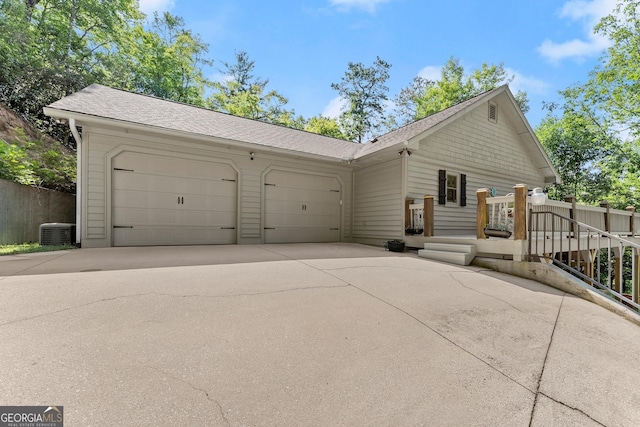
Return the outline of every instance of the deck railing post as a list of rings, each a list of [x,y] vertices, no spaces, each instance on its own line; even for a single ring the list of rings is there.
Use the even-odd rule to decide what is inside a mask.
[[[577,205],[576,198],[574,195],[568,195],[564,197],[564,201],[568,203],[571,203],[572,206],[569,212],[570,213],[570,217],[572,220],[576,220],[577,209]],[[575,233],[575,224],[571,222],[570,231],[571,233]]]
[[[476,190],[477,200],[477,214],[476,235],[477,239],[485,239],[487,238],[484,232],[484,230],[487,224],[487,205],[486,201],[488,192],[488,189],[484,188]]]
[[[622,259],[624,252],[624,246],[619,248],[614,248],[613,252],[614,258],[614,285],[613,287],[615,291],[619,293],[623,293],[624,287],[623,283],[622,264]]]
[[[606,201],[601,201],[599,206],[606,209],[606,211],[604,214],[604,219],[605,229],[604,231],[608,232],[612,231],[610,229],[610,206],[608,202]]]
[[[514,240],[526,240],[527,224],[527,186],[524,184],[517,184],[514,188],[515,192],[514,215]]]
[[[629,206],[625,209],[631,213],[629,224],[629,228],[630,234],[631,236],[635,236],[635,207],[633,206]]]
[[[424,223],[423,226],[423,233],[425,237],[430,237],[434,236],[434,196],[430,195],[424,195],[423,218]]]

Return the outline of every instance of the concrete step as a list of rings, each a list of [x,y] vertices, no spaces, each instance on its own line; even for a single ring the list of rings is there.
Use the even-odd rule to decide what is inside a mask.
[[[476,254],[476,249],[475,245],[470,244],[452,243],[446,243],[428,242],[424,244],[424,250],[432,250],[448,252],[473,253]]]
[[[435,243],[425,243],[425,249],[419,250],[418,255],[423,258],[450,263],[458,265],[469,265],[474,258],[477,252],[474,245]]]

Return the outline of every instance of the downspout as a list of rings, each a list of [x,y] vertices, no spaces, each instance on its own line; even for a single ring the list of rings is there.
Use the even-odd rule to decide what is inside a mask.
[[[81,245],[81,240],[82,200],[82,142],[74,118],[69,118],[69,128],[76,142],[77,152],[77,162],[76,197],[76,232],[75,241],[76,245]]]

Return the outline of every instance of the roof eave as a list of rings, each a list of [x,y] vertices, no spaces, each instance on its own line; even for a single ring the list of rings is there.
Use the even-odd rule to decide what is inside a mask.
[[[162,135],[171,136],[179,135],[185,137],[196,140],[224,144],[238,148],[267,152],[273,152],[301,158],[306,158],[326,161],[334,163],[348,163],[352,161],[353,157],[346,158],[326,156],[319,154],[293,150],[220,137],[199,134],[197,133],[164,128],[159,126],[148,125],[116,119],[102,117],[49,107],[43,107],[44,114],[58,120],[64,120],[75,119],[78,126],[87,125],[119,126],[124,128],[141,132],[150,132]]]
[[[543,173],[546,183],[551,184],[558,184],[562,182],[561,177],[555,169],[552,162],[531,126],[514,97],[510,90],[507,90],[506,92],[516,112],[526,129],[539,153],[542,157],[547,166],[540,168],[541,171],[549,171],[550,173]]]

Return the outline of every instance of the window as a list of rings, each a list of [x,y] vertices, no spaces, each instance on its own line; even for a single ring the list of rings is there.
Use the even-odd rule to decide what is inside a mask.
[[[464,174],[460,174],[448,173],[442,168],[439,172],[438,199],[438,205],[445,205],[448,203],[455,204],[464,208],[467,204],[466,192],[467,180],[467,176]]]
[[[447,174],[446,187],[446,203],[458,203],[458,175]]]

